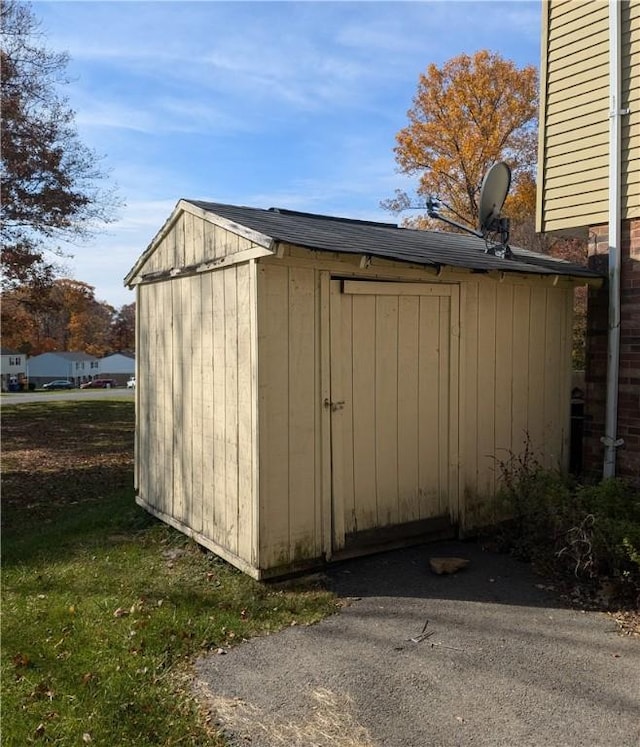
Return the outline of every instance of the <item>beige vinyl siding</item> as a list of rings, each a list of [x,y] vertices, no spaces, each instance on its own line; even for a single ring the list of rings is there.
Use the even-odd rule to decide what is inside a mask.
[[[622,119],[622,216],[628,219],[640,217],[640,1],[634,0],[622,6],[621,22],[622,28],[621,38],[622,54],[622,106],[630,110],[630,114]]]
[[[543,13],[547,12],[546,33],[543,43],[541,135],[539,153],[541,179],[539,197],[538,228],[546,231],[593,222],[594,215],[605,221],[608,207],[608,7],[606,2],[593,1],[575,2],[552,2],[543,5]]]
[[[608,221],[609,109],[609,4],[601,0],[570,0],[566,2],[551,1],[543,4],[543,45],[541,75],[541,100],[537,229],[546,231],[586,227]],[[640,1],[622,3],[622,95],[621,108],[631,110],[622,120],[621,218],[630,218],[640,216],[640,114],[637,109],[640,95]]]

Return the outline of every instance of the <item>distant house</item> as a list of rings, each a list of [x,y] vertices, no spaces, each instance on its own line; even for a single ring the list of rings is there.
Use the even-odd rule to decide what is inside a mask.
[[[101,378],[110,378],[115,380],[119,384],[124,384],[129,378],[135,374],[135,354],[128,352],[119,352],[104,357],[99,360],[99,366],[98,373]]]
[[[477,523],[483,501],[496,490],[497,461],[522,454],[527,445],[550,467],[568,467],[569,455],[573,291],[576,285],[603,281],[594,271],[514,247],[510,260],[490,253],[482,239],[453,233],[404,229],[393,225],[274,209],[269,210],[183,200],[125,279],[137,291],[136,498],[143,507],[258,579],[403,542],[470,531]]]
[[[572,2],[552,0],[543,4],[537,230],[587,237],[591,266],[609,276],[609,284],[602,289],[590,288],[588,305],[584,461],[586,471],[610,476],[617,475],[640,481],[640,110],[640,0],[617,2]]]
[[[77,385],[96,377],[99,371],[99,362],[97,358],[82,352],[62,351],[56,351],[41,354],[30,358],[28,363],[29,371],[29,381],[39,386],[54,379],[66,379]]]
[[[10,384],[14,382],[17,383],[26,377],[26,363],[27,357],[25,354],[11,350],[7,348],[1,348],[1,374],[0,378],[2,391],[9,391]]]

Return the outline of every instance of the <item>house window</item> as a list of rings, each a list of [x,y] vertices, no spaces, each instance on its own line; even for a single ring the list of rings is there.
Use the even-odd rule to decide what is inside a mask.
[[[21,363],[21,357],[10,357],[9,361],[9,365],[13,366],[16,365],[20,365]]]
[[[98,362],[96,361],[92,361],[90,364],[91,369],[96,368],[97,370],[98,366]]]

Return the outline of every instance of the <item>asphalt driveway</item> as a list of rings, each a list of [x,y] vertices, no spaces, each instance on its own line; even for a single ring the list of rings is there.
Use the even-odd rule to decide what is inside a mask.
[[[272,746],[407,747],[498,745],[633,747],[640,745],[640,639],[619,636],[614,622],[605,614],[571,609],[525,565],[509,557],[486,552],[473,543],[439,543],[359,559],[332,567],[328,573],[333,588],[344,600],[339,613],[312,627],[292,627],[278,634],[245,642],[223,655],[210,654],[196,662],[197,690],[219,719],[232,745]],[[470,567],[453,576],[436,576],[428,570],[428,559],[435,556],[452,555],[470,558]]]

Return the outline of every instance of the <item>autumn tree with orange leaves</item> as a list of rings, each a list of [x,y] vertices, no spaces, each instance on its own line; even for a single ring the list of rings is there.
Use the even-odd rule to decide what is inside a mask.
[[[100,357],[110,353],[135,349],[135,304],[126,305],[117,310],[108,304],[95,298],[93,287],[84,282],[60,277],[44,288],[35,288],[28,284],[3,293],[0,311],[0,328],[4,346],[31,355],[53,351],[81,351]]]
[[[382,206],[397,214],[414,208],[421,212],[403,219],[403,225],[418,228],[434,228],[453,231],[447,224],[429,219],[426,214],[427,199],[432,195],[439,200],[439,212],[450,219],[478,228],[478,205],[482,181],[489,168],[498,161],[506,161],[513,172],[511,189],[502,213],[510,218],[511,244],[553,255],[581,264],[586,263],[586,247],[584,242],[535,233],[538,88],[538,73],[534,66],[518,67],[498,54],[483,50],[471,55],[463,54],[453,58],[440,67],[432,63],[419,78],[417,92],[408,113],[408,125],[398,132],[394,152],[401,173],[417,177],[416,195],[397,190],[395,198],[382,201]],[[575,295],[573,360],[576,368],[583,367],[586,308],[585,288],[578,288]]]
[[[439,67],[432,63],[419,78],[418,89],[408,114],[409,124],[396,135],[395,155],[400,172],[419,177],[415,198],[399,190],[394,198],[383,202],[384,207],[396,213],[411,208],[425,209],[427,198],[432,194],[441,201],[441,212],[454,220],[468,223],[475,227],[478,223],[478,199],[483,177],[490,166],[497,161],[506,161],[512,169],[513,177],[511,200],[520,215],[533,214],[535,203],[534,179],[537,141],[538,73],[532,65],[521,68],[497,54],[484,50],[471,55],[461,54]],[[404,220],[405,225],[424,228],[431,225],[425,214]]]

